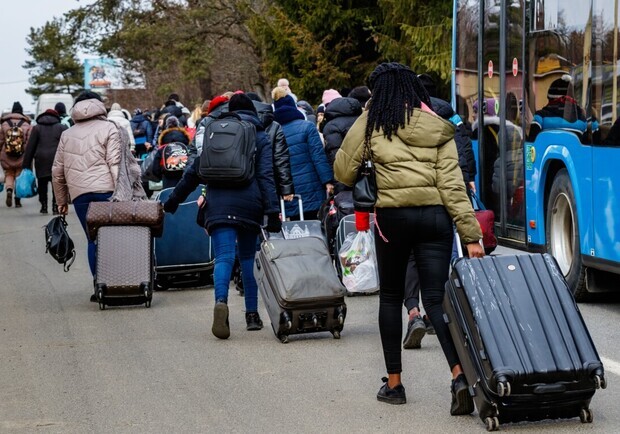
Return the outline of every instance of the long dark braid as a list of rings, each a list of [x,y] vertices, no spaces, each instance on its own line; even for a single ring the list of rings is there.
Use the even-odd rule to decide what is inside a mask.
[[[374,131],[382,131],[389,141],[399,128],[403,128],[409,121],[414,108],[420,108],[423,101],[429,108],[432,108],[429,95],[415,73],[405,65],[393,62],[380,64],[370,75],[368,81],[372,94],[365,132],[365,142],[369,143]]]

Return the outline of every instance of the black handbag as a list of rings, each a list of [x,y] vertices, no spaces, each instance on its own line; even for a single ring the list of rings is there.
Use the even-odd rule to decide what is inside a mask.
[[[354,185],[352,194],[353,198],[354,210],[362,212],[373,212],[374,210],[377,198],[377,190],[375,169],[371,157],[370,144],[365,142],[362,162],[358,171],[357,179]]]
[[[63,215],[54,218],[44,227],[45,231],[46,245],[46,253],[49,253],[58,263],[63,264],[63,268],[65,272],[68,272],[75,259],[76,253],[74,248],[74,244],[69,235],[66,229],[67,223]]]

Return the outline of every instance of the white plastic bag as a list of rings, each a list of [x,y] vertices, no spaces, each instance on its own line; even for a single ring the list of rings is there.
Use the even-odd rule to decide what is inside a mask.
[[[378,272],[374,240],[374,237],[371,231],[352,232],[347,236],[339,251],[339,262],[342,272],[342,279],[343,283],[349,292],[356,293],[368,293],[377,291],[379,286]]]

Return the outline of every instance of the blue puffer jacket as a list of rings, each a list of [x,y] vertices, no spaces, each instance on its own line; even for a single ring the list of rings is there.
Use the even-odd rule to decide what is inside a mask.
[[[333,182],[333,171],[328,161],[316,126],[308,121],[297,119],[282,125],[287,144],[289,149],[291,170],[293,177],[293,182],[296,194],[301,195],[303,202],[304,211],[318,211],[326,197],[325,184]],[[299,207],[296,201],[286,203],[286,217],[299,216]]]
[[[243,120],[251,122],[256,126],[257,134],[257,144],[255,164],[255,175],[250,184],[244,187],[230,188],[207,186],[207,192],[205,209],[206,219],[205,227],[210,234],[215,227],[225,225],[240,226],[258,232],[264,215],[278,213],[279,207],[273,175],[273,168],[271,142],[265,132],[263,127],[256,114],[250,111],[237,111]],[[164,205],[164,209],[168,212],[175,212],[179,205],[196,189],[199,184],[207,184],[198,175],[200,159],[196,158],[191,166],[186,169],[182,178]]]

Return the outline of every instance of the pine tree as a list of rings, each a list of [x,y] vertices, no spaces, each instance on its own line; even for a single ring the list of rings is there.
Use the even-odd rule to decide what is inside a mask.
[[[22,66],[29,71],[31,86],[26,91],[35,97],[45,93],[72,93],[81,88],[83,84],[83,74],[82,67],[75,53],[76,40],[67,29],[63,19],[53,19],[40,28],[30,28],[30,32],[26,39],[29,46],[26,50],[31,58]]]

